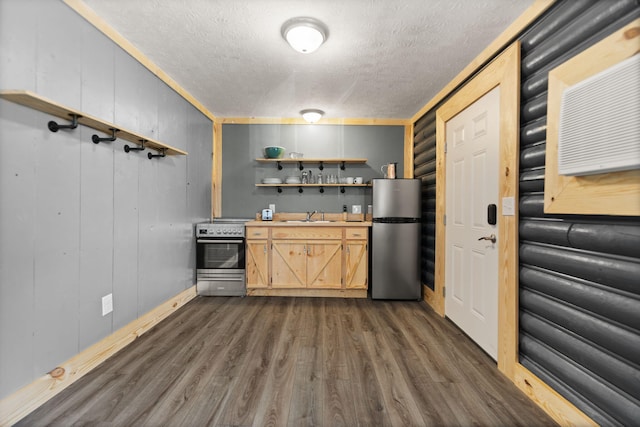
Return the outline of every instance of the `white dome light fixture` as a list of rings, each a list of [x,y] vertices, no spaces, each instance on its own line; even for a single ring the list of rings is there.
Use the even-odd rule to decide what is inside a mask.
[[[301,110],[300,112],[305,121],[309,123],[314,123],[320,120],[323,115],[324,115],[324,111],[317,109],[304,109],[306,110]]]
[[[323,23],[313,18],[307,17],[297,17],[288,20],[283,25],[281,29],[281,33],[283,37],[290,45],[296,51],[307,54],[315,51],[328,39],[328,30]]]

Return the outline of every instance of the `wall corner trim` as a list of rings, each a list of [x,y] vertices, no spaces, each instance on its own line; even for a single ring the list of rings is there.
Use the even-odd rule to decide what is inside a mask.
[[[207,117],[213,121],[215,117],[211,112],[190,93],[181,86],[130,42],[123,36],[108,24],[94,11],[85,4],[83,0],[62,0],[66,5],[72,9],[105,35],[165,83]]]
[[[187,289],[135,320],[74,356],[51,371],[10,395],[0,401],[0,426],[8,426],[16,423],[43,404],[52,398],[116,353],[134,341],[146,332],[196,297],[196,289],[195,285]]]
[[[533,4],[527,9],[506,29],[488,46],[475,58],[438,93],[411,118],[411,122],[414,123],[461,85],[482,67],[510,45],[517,36],[533,22],[556,2],[556,0],[535,0]]]

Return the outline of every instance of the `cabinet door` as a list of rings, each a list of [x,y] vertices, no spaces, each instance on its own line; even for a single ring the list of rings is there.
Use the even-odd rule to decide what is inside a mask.
[[[246,272],[247,288],[267,288],[269,284],[268,265],[268,240],[247,240],[246,247]]]
[[[347,241],[345,251],[345,281],[347,289],[366,289],[368,285],[367,279],[368,277],[368,251],[366,239],[361,241]]]
[[[326,241],[319,241],[307,243],[307,286],[310,288],[342,288],[342,241],[328,240]]]
[[[288,241],[272,240],[272,288],[306,288],[306,258],[305,254],[306,246],[304,242],[296,241]]]

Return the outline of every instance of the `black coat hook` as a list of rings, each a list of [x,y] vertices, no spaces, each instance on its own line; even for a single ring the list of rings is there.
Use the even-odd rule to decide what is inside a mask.
[[[127,144],[124,146],[124,150],[127,154],[128,153],[131,151],[141,151],[145,150],[145,144],[146,140],[142,139],[140,141],[141,145],[138,147],[132,147]]]
[[[111,137],[106,137],[102,138],[95,134],[92,137],[92,139],[93,143],[97,144],[103,141],[114,141],[117,139],[116,136],[116,132],[118,132],[118,129],[112,128],[109,129],[113,132],[112,133]]]
[[[160,154],[155,154],[155,155],[150,152],[148,154],[148,158],[151,159],[161,157],[165,157],[166,155],[165,151],[167,150],[164,148],[160,148],[159,150]]]
[[[75,114],[71,114],[72,120],[71,124],[67,125],[59,125],[57,122],[53,121],[49,121],[48,124],[48,129],[52,132],[56,132],[60,129],[74,129],[76,128],[78,124],[78,120],[81,116]]]

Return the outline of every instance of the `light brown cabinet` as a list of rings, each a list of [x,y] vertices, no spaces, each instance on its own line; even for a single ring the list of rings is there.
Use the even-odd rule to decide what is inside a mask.
[[[260,240],[248,239],[246,246],[246,272],[247,288],[267,288],[269,284],[268,263],[268,240]]]
[[[357,289],[367,289],[368,285],[368,246],[366,242],[356,241],[346,241],[345,260],[345,282],[346,288]]]
[[[308,242],[286,241],[275,239],[272,242],[272,279],[271,283],[273,288],[342,288],[342,240],[332,240]]]
[[[347,227],[341,226],[323,227],[306,225],[304,226],[273,226],[247,227],[247,295],[346,296],[365,297],[368,284],[368,227]]]

